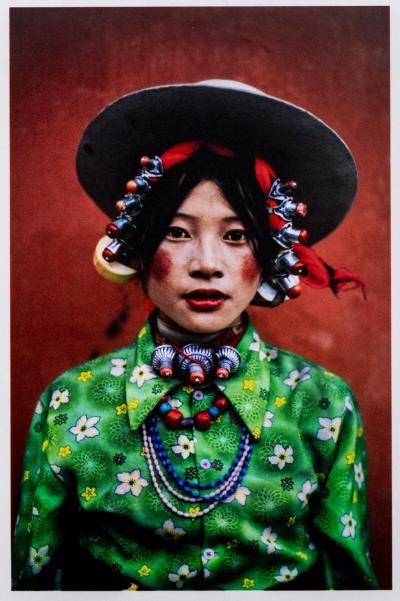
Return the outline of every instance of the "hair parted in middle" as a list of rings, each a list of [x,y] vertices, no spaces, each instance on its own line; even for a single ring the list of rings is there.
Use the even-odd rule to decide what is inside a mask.
[[[183,201],[198,184],[204,181],[210,181],[216,184],[243,224],[263,278],[271,274],[271,259],[274,253],[274,244],[269,231],[264,195],[257,181],[254,170],[254,158],[237,155],[230,157],[218,155],[203,146],[186,160],[177,164],[166,171],[161,179],[155,183],[146,195],[142,210],[136,219],[134,264],[140,266],[142,285],[145,290],[153,258],[159,246],[166,235],[171,222]]]

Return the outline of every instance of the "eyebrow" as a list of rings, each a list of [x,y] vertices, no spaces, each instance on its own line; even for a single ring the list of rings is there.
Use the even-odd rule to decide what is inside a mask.
[[[174,215],[174,219],[177,218],[181,218],[190,221],[194,222],[198,220],[198,217],[195,216],[190,214],[187,214],[183,212],[178,212]],[[229,216],[223,217],[221,221],[225,223],[235,223],[243,221],[237,216],[235,215],[231,215],[233,216]]]

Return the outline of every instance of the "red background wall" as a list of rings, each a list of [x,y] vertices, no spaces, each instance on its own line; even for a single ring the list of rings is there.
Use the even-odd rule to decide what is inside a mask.
[[[107,220],[79,188],[74,165],[77,143],[87,122],[106,104],[129,91],[152,85],[216,78],[237,79],[306,108],[334,127],[351,147],[359,168],[360,186],[354,208],[339,230],[316,246],[319,253],[336,266],[345,265],[362,274],[368,285],[368,302],[357,292],[346,293],[338,300],[328,291],[304,290],[301,298],[276,309],[252,309],[252,318],[265,338],[322,364],[347,379],[357,394],[365,420],[370,466],[369,494],[372,526],[372,559],[382,588],[391,588],[390,449],[390,375],[389,166],[388,9],[384,7],[303,7],[193,8],[17,8],[11,9],[11,90],[12,358],[13,424],[12,460],[14,510],[18,494],[23,448],[31,414],[41,390],[60,372],[87,359],[94,352],[102,353],[129,342],[146,314],[141,293],[134,284],[122,288],[106,282],[92,269],[91,254]],[[125,306],[130,307],[122,330],[115,336],[109,326]]]

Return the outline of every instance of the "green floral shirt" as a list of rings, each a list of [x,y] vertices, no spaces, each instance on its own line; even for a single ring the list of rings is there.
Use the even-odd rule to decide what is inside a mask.
[[[264,343],[250,324],[237,347],[242,357],[239,370],[222,384],[216,381],[195,388],[177,379],[163,380],[150,368],[154,342],[148,321],[133,344],[63,373],[41,396],[34,414],[25,455],[21,503],[16,528],[13,551],[14,588],[18,590],[70,589],[87,590],[174,590],[348,589],[378,588],[369,560],[366,494],[366,455],[362,424],[356,402],[347,384],[334,374],[298,356]],[[168,510],[154,487],[147,465],[142,434],[142,424],[164,396],[187,417],[210,406],[222,389],[231,407],[213,422],[209,430],[169,430],[161,419],[157,427],[173,468],[182,478],[208,484],[227,472],[237,453],[243,425],[250,431],[254,448],[246,474],[234,494],[218,503],[209,514],[195,518],[202,506],[173,499],[173,505],[194,517],[184,518]]]

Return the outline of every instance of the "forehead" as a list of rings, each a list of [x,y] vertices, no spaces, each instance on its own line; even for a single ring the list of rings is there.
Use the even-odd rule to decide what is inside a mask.
[[[214,181],[205,180],[196,185],[188,194],[183,201],[177,211],[176,217],[206,217],[214,219],[239,219],[235,211],[227,199],[218,185]]]

